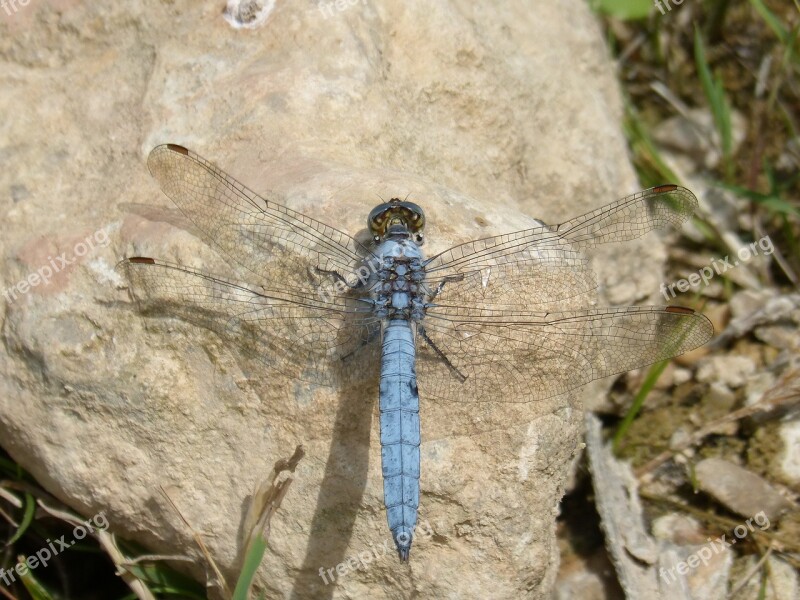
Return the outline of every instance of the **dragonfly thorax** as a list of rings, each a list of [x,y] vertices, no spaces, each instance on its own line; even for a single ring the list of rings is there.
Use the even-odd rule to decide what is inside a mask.
[[[375,280],[371,288],[376,315],[382,318],[403,318],[417,321],[423,319],[429,291],[425,285],[425,272],[422,253],[418,245],[411,239],[398,236],[381,243],[375,252],[379,266],[375,272]]]

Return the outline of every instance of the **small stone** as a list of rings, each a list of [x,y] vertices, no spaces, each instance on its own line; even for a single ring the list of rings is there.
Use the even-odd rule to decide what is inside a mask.
[[[781,439],[784,445],[783,453],[781,453],[780,464],[781,473],[785,476],[787,480],[795,485],[800,484],[800,421],[794,420],[780,424],[779,430]]]
[[[720,160],[719,143],[715,140],[718,136],[710,110],[706,108],[696,108],[687,110],[686,115],[678,115],[665,120],[655,128],[652,133],[654,139],[661,145],[692,157],[707,168],[712,168],[718,164]],[[744,140],[746,130],[746,119],[738,112],[734,110],[731,114],[732,143],[735,148]]]
[[[656,539],[660,540],[669,541],[679,545],[702,544],[706,538],[698,521],[688,516],[678,513],[671,513],[657,518],[653,521],[652,528],[652,533]]]
[[[703,313],[712,323],[716,332],[719,332],[723,330],[731,318],[731,310],[727,303],[721,304],[710,304],[704,308]]]
[[[670,362],[664,370],[656,382],[654,388],[660,390],[665,390],[671,388],[674,384],[674,372],[676,368],[673,362]],[[641,378],[641,370],[637,370],[637,379]]]
[[[770,298],[774,296],[774,292],[770,290],[746,290],[735,293],[732,297],[729,304],[731,313],[734,318],[738,318],[747,317],[765,306]]]
[[[675,366],[673,377],[673,385],[680,385],[685,383],[691,380],[692,376],[692,372],[688,369]]]
[[[785,498],[770,484],[766,480],[742,467],[725,460],[717,458],[708,458],[695,465],[695,475],[699,489],[711,496],[732,511],[744,517],[753,517],[762,512],[770,522],[792,508],[793,504]]]
[[[685,426],[680,426],[670,435],[669,444],[670,449],[675,450],[686,446],[691,437],[691,433]]]
[[[800,597],[797,572],[793,567],[780,558],[774,555],[770,556],[760,572],[753,576],[754,570],[759,559],[758,555],[750,555],[736,559],[729,589],[740,589],[735,600],[754,600],[764,598],[768,600],[794,600]],[[762,590],[765,573],[768,578],[766,590]]]
[[[795,351],[800,349],[800,335],[798,335],[798,329],[796,325],[789,324],[783,325],[774,325],[758,327],[754,330],[755,337],[776,349]]]
[[[772,593],[771,598],[775,600],[794,600],[800,597],[800,583],[797,570],[784,560],[778,556],[772,555],[767,560],[767,571],[769,574],[769,586]]]
[[[721,383],[731,388],[739,388],[747,382],[747,377],[755,372],[755,364],[752,359],[744,356],[730,355],[724,356],[711,356],[704,360],[697,373],[697,380],[704,383],[712,383],[716,382]]]
[[[687,577],[691,598],[701,598],[705,600],[725,600],[727,596],[727,584],[733,562],[733,552],[728,548],[720,548],[718,544],[714,545],[707,543],[702,545],[686,548],[689,553],[686,559],[686,563],[689,568]]]
[[[614,569],[604,548],[585,558],[575,553],[570,553],[563,557],[556,582],[553,596],[554,600],[570,600],[574,598],[579,598],[587,600],[616,600],[624,597],[614,574]]]
[[[775,385],[775,375],[768,371],[763,371],[753,375],[748,378],[745,388],[745,405],[751,406],[761,401],[764,393]]]
[[[713,382],[709,387],[708,393],[705,399],[706,404],[716,412],[728,412],[733,409],[736,402],[736,394],[730,390],[727,386],[719,382]]]

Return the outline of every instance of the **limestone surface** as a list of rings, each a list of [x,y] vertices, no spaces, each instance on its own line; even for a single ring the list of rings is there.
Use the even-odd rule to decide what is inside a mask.
[[[207,570],[190,534],[159,491],[162,486],[204,539],[226,576],[233,580],[241,563],[242,516],[253,488],[301,442],[307,448],[283,507],[275,516],[259,584],[269,598],[548,598],[559,563],[553,525],[570,461],[579,443],[583,400],[592,401],[607,383],[585,388],[569,398],[479,412],[469,398],[455,406],[422,402],[421,534],[406,566],[393,553],[383,506],[375,380],[348,394],[283,378],[264,379],[255,361],[208,331],[174,317],[140,315],[114,265],[125,256],[151,256],[225,274],[230,267],[199,239],[146,172],[149,149],[166,141],[190,147],[256,191],[354,235],[362,231],[368,210],[383,198],[408,196],[427,210],[429,255],[461,241],[569,219],[637,190],[620,127],[621,102],[599,28],[583,0],[550,2],[462,0],[211,2],[136,0],[120,3],[35,0],[0,18],[0,109],[5,118],[0,133],[0,267],[2,336],[0,370],[0,434],[3,446],[52,493],[88,517],[104,509],[112,531],[162,554],[187,553],[197,559],[188,569],[201,580]],[[598,266],[604,296],[619,304],[642,300],[657,289],[661,252],[655,236],[611,250]],[[366,565],[356,559],[367,551],[376,557]]]

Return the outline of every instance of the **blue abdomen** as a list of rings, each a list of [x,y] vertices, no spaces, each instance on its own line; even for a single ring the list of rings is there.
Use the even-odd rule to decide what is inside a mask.
[[[419,403],[415,366],[415,348],[413,331],[409,321],[402,319],[389,320],[383,333],[380,390],[380,424],[382,451],[382,466],[384,481],[384,496],[389,526],[402,561],[407,560],[417,519],[417,509],[419,504],[420,440]]]

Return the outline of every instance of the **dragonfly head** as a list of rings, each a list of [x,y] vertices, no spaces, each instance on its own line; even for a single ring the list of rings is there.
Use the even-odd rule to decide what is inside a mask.
[[[368,227],[375,243],[390,237],[398,237],[413,238],[418,245],[423,243],[423,231],[425,224],[425,217],[422,208],[414,203],[393,198],[389,202],[378,205],[371,211],[368,217]]]

